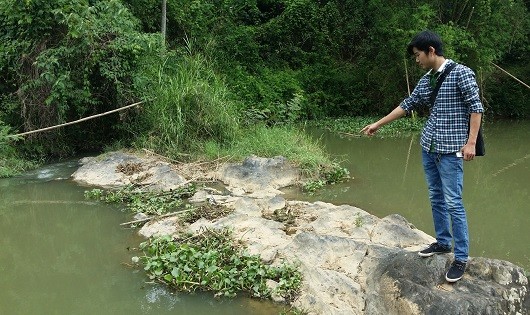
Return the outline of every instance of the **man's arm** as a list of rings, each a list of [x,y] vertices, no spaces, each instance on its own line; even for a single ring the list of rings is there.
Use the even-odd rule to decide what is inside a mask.
[[[476,153],[476,142],[481,122],[482,113],[471,113],[470,118],[469,130],[468,139],[466,144],[461,150],[464,160],[468,161],[473,159]]]
[[[394,109],[394,110],[384,117],[382,118],[378,121],[372,124],[366,126],[360,131],[367,135],[371,136],[375,134],[379,128],[385,125],[406,115],[406,111],[402,108],[399,106]],[[475,142],[476,140],[476,134],[475,136]],[[478,130],[477,128],[477,132],[478,134]]]

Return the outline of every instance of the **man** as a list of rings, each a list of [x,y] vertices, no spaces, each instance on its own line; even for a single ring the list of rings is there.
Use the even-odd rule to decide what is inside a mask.
[[[390,113],[376,122],[366,126],[360,131],[371,137],[382,126],[400,118],[417,106],[428,105],[431,111],[421,135],[422,158],[431,204],[436,238],[436,242],[418,253],[423,257],[450,252],[454,241],[454,260],[446,275],[447,282],[455,282],[463,277],[468,258],[469,240],[466,213],[462,201],[463,179],[463,161],[470,161],[474,159],[476,141],[480,125],[483,108],[479,95],[479,90],[473,71],[459,63],[446,77],[433,104],[429,101],[438,77],[453,61],[444,57],[442,41],[438,35],[429,31],[423,31],[415,36],[407,47],[407,51],[423,69],[429,70],[420,80],[411,95]]]

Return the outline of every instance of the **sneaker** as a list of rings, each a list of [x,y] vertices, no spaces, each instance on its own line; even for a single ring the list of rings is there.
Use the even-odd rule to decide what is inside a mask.
[[[429,257],[435,254],[451,253],[451,247],[442,246],[436,242],[435,242],[425,249],[418,252],[419,256],[424,257]]]
[[[446,277],[445,277],[448,282],[455,282],[459,280],[463,277],[466,267],[466,263],[455,260],[451,265],[451,266],[446,274]]]

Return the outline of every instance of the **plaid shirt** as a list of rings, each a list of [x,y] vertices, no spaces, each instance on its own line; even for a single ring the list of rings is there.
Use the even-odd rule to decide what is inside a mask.
[[[405,111],[410,112],[414,107],[423,106],[428,106],[431,111],[430,115],[424,127],[421,138],[420,143],[423,149],[428,152],[431,151],[431,144],[434,144],[432,151],[443,154],[453,153],[458,151],[467,143],[470,113],[482,113],[484,110],[480,99],[478,86],[476,81],[474,71],[463,65],[458,64],[447,76],[441,86],[434,105],[430,104],[430,96],[433,90],[429,82],[431,70],[421,78],[411,95],[403,101],[400,105]],[[449,59],[445,65],[455,62]]]

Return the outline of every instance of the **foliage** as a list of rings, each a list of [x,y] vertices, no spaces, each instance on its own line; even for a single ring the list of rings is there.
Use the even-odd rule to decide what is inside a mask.
[[[309,180],[303,184],[303,190],[312,194],[326,185],[331,185],[345,181],[349,178],[349,173],[348,169],[341,167],[338,163],[333,163],[329,165],[321,165],[319,169],[318,178]]]
[[[177,25],[178,35],[172,39],[178,42],[185,38],[196,38],[200,47],[206,43],[214,43],[214,59],[219,70],[225,74],[229,87],[240,99],[250,121],[260,115],[266,119],[277,110],[276,104],[285,104],[297,94],[303,95],[305,100],[299,114],[299,118],[317,118],[329,116],[380,114],[388,112],[407,94],[405,66],[409,75],[409,84],[413,85],[424,72],[411,63],[405,64],[403,59],[406,45],[413,35],[424,29],[432,29],[440,33],[446,44],[446,56],[468,65],[487,78],[492,71],[490,62],[503,60],[511,50],[524,47],[528,37],[528,11],[523,1],[513,0],[483,1],[479,0],[459,1],[423,0],[403,3],[397,2],[348,0],[344,1],[282,0],[257,1],[226,0],[200,4],[196,1],[188,0],[189,5],[169,6],[168,19]],[[270,80],[280,76],[283,80]],[[484,89],[490,88],[485,81]],[[279,93],[283,89],[288,93]]]
[[[215,292],[215,296],[234,296],[239,292],[246,292],[255,297],[268,298],[274,293],[291,300],[297,295],[301,281],[301,275],[294,265],[285,263],[275,266],[264,264],[257,255],[251,255],[238,243],[231,238],[230,232],[226,230],[214,231],[208,231],[182,240],[174,240],[167,236],[149,240],[139,245],[145,255],[142,259],[150,278],[159,280],[169,285],[179,291],[192,292],[198,290]],[[266,284],[267,280],[273,280],[279,284],[273,292]]]
[[[182,199],[193,195],[195,191],[195,186],[190,185],[167,192],[143,191],[133,185],[130,185],[115,191],[104,191],[100,189],[93,189],[89,191],[85,191],[85,198],[90,199],[95,199],[109,203],[125,203],[128,210],[134,213],[143,213],[149,215],[159,215],[167,213],[177,208],[183,204]]]
[[[166,156],[175,157],[182,152],[192,152],[196,150],[200,150],[204,141],[214,141],[221,144],[230,142],[236,137],[239,131],[239,124],[234,102],[229,98],[226,88],[212,68],[207,59],[200,54],[185,54],[181,56],[174,53],[168,53],[162,64],[158,64],[156,58],[147,62],[136,77],[135,84],[137,88],[145,98],[151,100],[143,109],[142,115],[125,127],[134,137],[136,146],[152,149]]]
[[[4,9],[0,14],[0,38],[3,44],[0,62],[2,81],[1,92],[6,95],[16,95],[16,106],[5,107],[0,104],[0,110],[12,120],[5,122],[14,126],[23,126],[24,130],[32,130],[74,120],[87,115],[107,111],[136,100],[135,91],[131,90],[131,70],[135,69],[140,56],[158,51],[159,38],[139,33],[136,19],[118,0],[106,1],[38,0],[20,2],[11,0],[1,0],[0,4]],[[42,147],[44,154],[68,154],[77,149],[89,149],[113,138],[106,136],[113,133],[112,126],[118,122],[118,115],[93,120],[89,125],[77,125],[64,129],[33,135],[29,140],[33,145]],[[18,119],[12,112],[21,113]]]
[[[3,124],[3,123],[0,119],[0,178],[9,177],[15,175],[28,169],[33,168],[37,166],[36,162],[23,159],[17,151],[13,143],[16,139],[16,138],[11,137],[10,132],[11,131],[9,127]]]
[[[222,156],[229,156],[235,160],[241,160],[250,155],[255,155],[263,157],[272,157],[280,155],[300,167],[309,174],[315,174],[321,165],[327,165],[332,163],[332,158],[326,153],[318,142],[312,139],[301,129],[291,125],[279,125],[272,127],[268,127],[262,124],[256,124],[245,129],[244,134],[231,144],[226,146],[221,146],[214,142],[207,142],[204,149],[207,158],[213,159]]]

